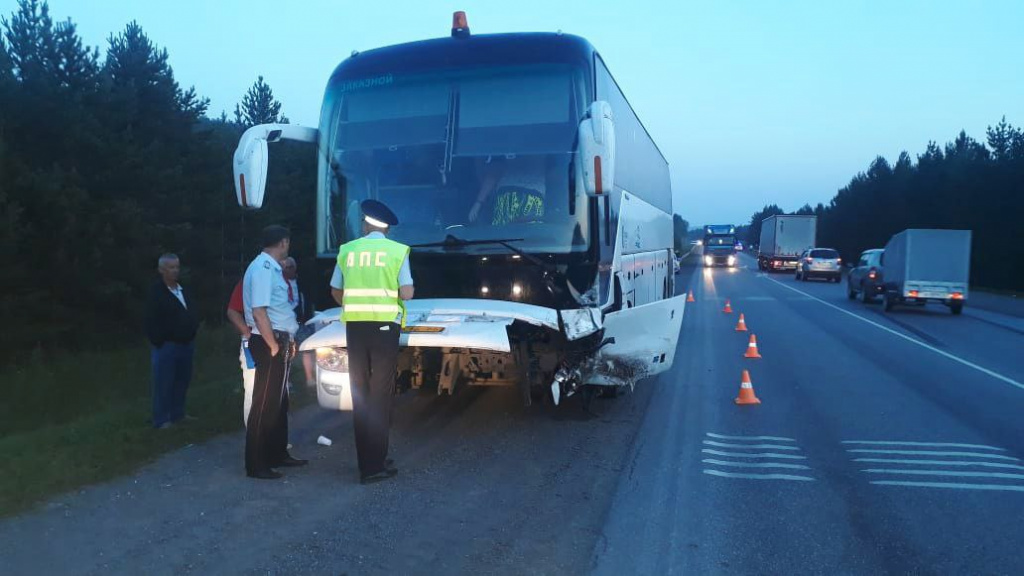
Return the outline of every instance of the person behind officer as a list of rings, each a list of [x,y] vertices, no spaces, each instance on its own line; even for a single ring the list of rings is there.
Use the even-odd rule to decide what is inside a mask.
[[[366,200],[360,205],[364,216],[362,228],[364,236],[341,246],[331,284],[332,296],[343,308],[342,319],[346,327],[350,379],[352,386],[354,432],[361,483],[368,484],[394,477],[398,471],[388,457],[391,409],[395,383],[401,326],[404,322],[404,301],[413,298],[414,289],[409,262],[410,247],[385,238],[389,228],[398,224],[398,219],[390,209],[378,201]]]
[[[243,280],[240,279],[233,290],[226,309],[226,316],[241,337],[239,352],[239,360],[242,374],[243,390],[243,426],[247,422],[252,402],[253,385],[255,378],[255,364],[248,347],[252,332],[245,320],[245,310],[243,300]]]
[[[288,295],[300,327],[294,338],[296,346],[300,346],[306,338],[312,335],[315,331],[314,327],[306,323],[316,314],[313,306],[299,286],[298,281],[297,262],[290,255],[281,262],[284,275],[289,287]],[[307,386],[315,386],[314,351],[309,350],[296,353],[302,362],[305,376],[305,382]]]
[[[287,257],[290,246],[290,232],[282,226],[272,225],[261,231],[263,250],[249,265],[243,278],[243,300],[246,323],[252,332],[249,342],[249,349],[255,361],[256,369],[252,398],[252,407],[247,421],[245,459],[246,472],[249,477],[261,479],[277,479],[282,475],[272,468],[284,466],[301,466],[307,464],[306,460],[293,458],[288,452],[288,397],[285,386],[293,344],[293,337],[298,328],[294,310],[288,299],[288,287],[279,262]]]

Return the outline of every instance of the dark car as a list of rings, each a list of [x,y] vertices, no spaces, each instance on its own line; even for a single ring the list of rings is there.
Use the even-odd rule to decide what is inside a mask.
[[[882,261],[883,249],[871,249],[862,253],[856,266],[849,273],[847,277],[847,291],[849,299],[854,299],[859,295],[862,302],[870,302],[877,296],[881,295],[884,290]]]

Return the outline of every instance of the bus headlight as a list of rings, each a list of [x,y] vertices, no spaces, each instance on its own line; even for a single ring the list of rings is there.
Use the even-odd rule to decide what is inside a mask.
[[[349,367],[347,350],[343,348],[318,348],[316,351],[317,364],[321,369],[336,372],[349,372]]]
[[[713,266],[714,261],[712,257],[710,256],[705,256],[704,259],[704,264],[707,266]]]
[[[736,257],[733,255],[729,255],[727,259],[727,262],[728,266],[734,266],[736,262]]]

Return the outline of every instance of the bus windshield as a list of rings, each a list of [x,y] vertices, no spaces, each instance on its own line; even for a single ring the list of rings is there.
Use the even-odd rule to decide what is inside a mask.
[[[461,70],[387,78],[369,85],[350,81],[331,82],[324,106],[321,189],[327,221],[326,252],[361,234],[360,201],[372,198],[384,202],[397,214],[400,224],[390,233],[393,239],[410,245],[440,242],[449,234],[468,240],[495,238],[524,238],[516,247],[533,252],[561,253],[587,250],[585,201],[572,198],[573,148],[578,121],[585,107],[583,74],[567,65],[540,65],[532,66]],[[504,250],[500,245],[482,244],[465,247],[468,252],[492,252]]]

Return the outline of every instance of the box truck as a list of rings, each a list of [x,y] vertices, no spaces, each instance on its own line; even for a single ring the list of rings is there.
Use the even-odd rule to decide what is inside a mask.
[[[795,270],[801,253],[806,250],[815,246],[816,238],[816,225],[817,217],[813,215],[775,215],[764,219],[762,223],[758,252],[758,263],[759,269],[768,271],[789,270]]]
[[[971,241],[971,230],[908,229],[893,236],[886,245],[881,261],[884,281],[883,306],[885,311],[891,311],[896,305],[911,304],[941,303],[949,307],[953,314],[960,314],[968,299]]]

